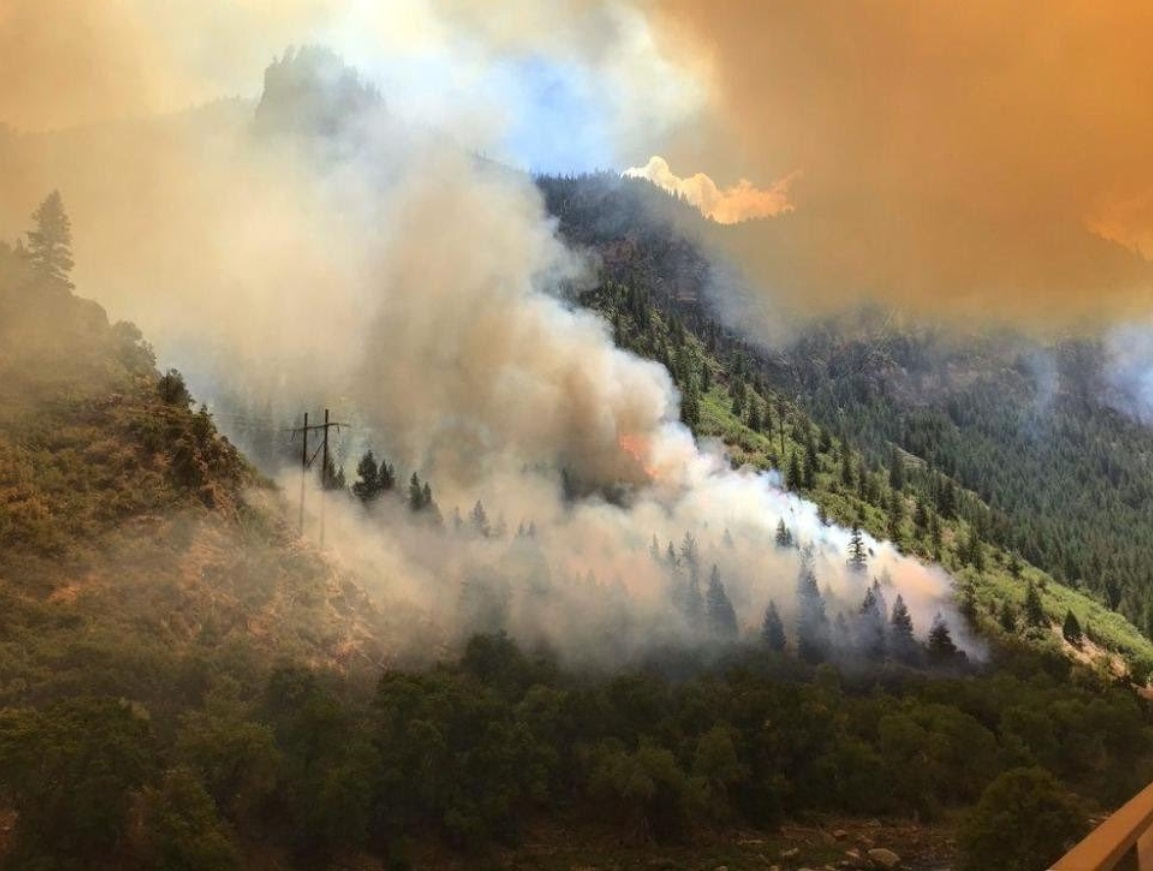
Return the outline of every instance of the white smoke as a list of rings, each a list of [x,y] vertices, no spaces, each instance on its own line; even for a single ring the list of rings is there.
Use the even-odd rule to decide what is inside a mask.
[[[777,551],[772,539],[782,518],[799,541],[814,545],[819,583],[835,597],[828,608],[854,614],[872,575],[886,575],[904,597],[922,634],[938,610],[949,611],[949,578],[870,539],[872,574],[865,578],[846,570],[848,531],[820,523],[815,506],[783,492],[775,476],[732,470],[717,445],[701,450],[678,420],[679,398],[665,369],[615,348],[604,321],[567,303],[560,285],[593,281],[590,269],[560,243],[530,178],[478,163],[449,148],[425,141],[406,155],[392,147],[388,185],[372,186],[377,235],[368,287],[343,291],[365,301],[368,327],[345,391],[374,434],[379,453],[431,480],[443,515],[467,512],[479,498],[494,526],[502,517],[507,530],[502,538],[455,532],[418,532],[393,514],[382,589],[419,604],[438,626],[470,621],[492,604],[502,624],[524,639],[543,638],[574,656],[627,657],[652,644],[692,640],[694,631],[671,604],[681,576],[651,557],[651,541],[678,547],[687,532],[698,540],[701,586],[716,563],[745,634],[755,633],[770,598],[791,619],[799,561],[796,551]],[[562,472],[593,488],[594,495],[575,500],[564,499]],[[358,554],[364,524],[351,523],[337,551]],[[359,177],[381,176],[370,155]],[[536,536],[515,538],[514,530],[532,525]],[[470,590],[498,603],[469,603]],[[624,637],[604,638],[610,627],[620,628]],[[377,522],[366,537],[382,535]]]
[[[198,394],[244,390],[308,405],[321,402],[357,422],[356,440],[396,464],[404,480],[413,470],[430,482],[447,527],[443,532],[390,501],[368,515],[344,495],[310,495],[311,511],[324,499],[328,546],[392,612],[406,615],[393,639],[398,649],[451,639],[468,630],[504,627],[525,641],[546,641],[574,659],[618,662],[656,645],[702,640],[673,603],[688,574],[652,558],[650,543],[678,547],[688,532],[698,543],[701,586],[716,563],[745,635],[754,635],[772,598],[792,631],[798,552],[776,549],[772,536],[782,518],[798,540],[814,546],[819,584],[831,592],[830,615],[856,612],[868,581],[846,570],[847,531],[820,523],[815,507],[783,492],[774,476],[731,469],[719,446],[698,447],[679,421],[679,397],[666,370],[616,348],[602,319],[569,303],[569,291],[596,281],[595,266],[564,247],[530,177],[475,159],[432,130],[414,130],[378,113],[338,134],[348,139],[319,153],[291,138],[270,141],[229,126],[230,112],[204,135],[194,124],[134,126],[116,133],[144,152],[106,146],[107,153],[136,156],[85,169],[85,148],[63,150],[70,167],[54,166],[91,186],[74,216],[77,239],[98,232],[103,254],[80,286],[156,336],[163,361],[179,363]],[[887,574],[908,604],[922,636],[937,610],[950,611],[949,577],[870,539],[872,575]],[[453,508],[465,515],[481,499],[492,525],[489,536],[453,527]],[[99,204],[116,203],[113,221]]]
[[[1106,335],[1105,345],[1108,358],[1107,375],[1116,392],[1114,403],[1120,410],[1146,425],[1153,425],[1153,324],[1129,324],[1117,327]]]

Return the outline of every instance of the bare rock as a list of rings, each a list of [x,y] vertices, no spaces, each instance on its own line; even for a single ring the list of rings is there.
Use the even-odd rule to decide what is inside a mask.
[[[868,851],[868,858],[876,867],[887,871],[898,868],[901,862],[900,857],[892,851],[884,848],[873,848]]]

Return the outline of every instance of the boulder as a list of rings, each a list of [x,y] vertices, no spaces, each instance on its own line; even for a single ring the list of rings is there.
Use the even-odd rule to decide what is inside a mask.
[[[892,851],[884,848],[874,848],[869,850],[867,855],[871,862],[878,868],[888,871],[898,868],[901,862],[900,857]]]

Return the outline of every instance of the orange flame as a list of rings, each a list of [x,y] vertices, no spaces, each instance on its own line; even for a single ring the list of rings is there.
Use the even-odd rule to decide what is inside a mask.
[[[648,477],[652,480],[658,477],[656,468],[653,464],[650,455],[648,437],[637,434],[621,434],[618,439],[618,444],[645,472]]]
[[[628,177],[647,179],[672,194],[683,197],[707,217],[720,224],[732,224],[751,219],[774,217],[795,210],[790,197],[790,185],[801,173],[796,171],[776,181],[767,189],[759,189],[746,179],[742,179],[735,185],[723,189],[707,174],[700,172],[688,177],[680,177],[673,172],[664,158],[654,155],[645,166],[628,168],[623,174]]]

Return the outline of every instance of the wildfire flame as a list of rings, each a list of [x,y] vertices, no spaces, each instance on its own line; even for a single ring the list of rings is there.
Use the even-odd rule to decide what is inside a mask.
[[[622,450],[626,453],[643,469],[650,480],[656,480],[658,476],[658,471],[651,458],[649,439],[643,435],[635,434],[621,434],[618,439],[618,443]]]

